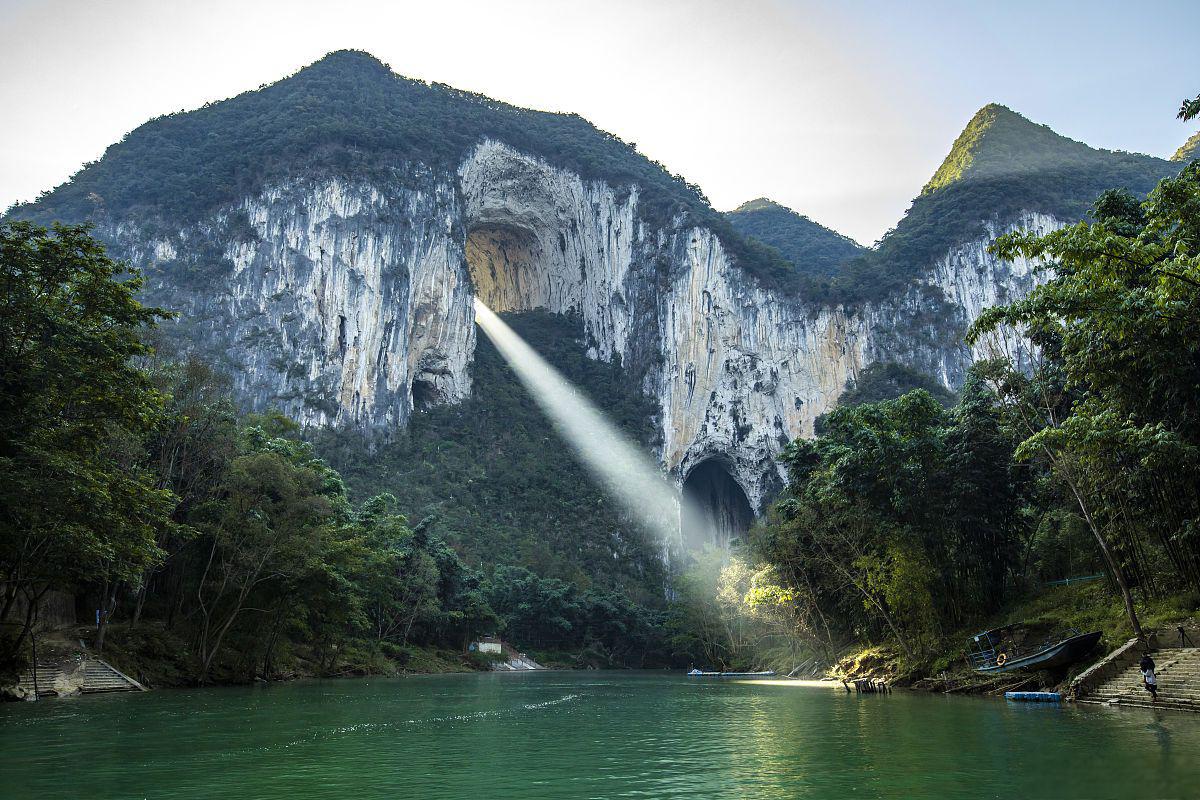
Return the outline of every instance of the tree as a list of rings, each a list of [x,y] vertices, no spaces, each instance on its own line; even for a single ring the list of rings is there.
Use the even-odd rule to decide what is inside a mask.
[[[1142,204],[1122,192],[1106,192],[1096,203],[1093,223],[1082,223],[1042,236],[1022,232],[999,238],[992,250],[1002,258],[1027,257],[1044,263],[1052,277],[1023,300],[985,312],[968,334],[971,343],[1003,328],[1026,331],[1041,358],[1032,376],[1001,360],[991,367],[992,381],[1025,430],[1018,455],[1046,459],[1079,508],[1121,592],[1132,627],[1140,635],[1129,575],[1148,590],[1172,577],[1149,566],[1148,547],[1157,548],[1183,583],[1200,586],[1200,500],[1193,489],[1200,479],[1200,408],[1196,401],[1200,377],[1200,342],[1194,334],[1200,324],[1200,165],[1191,164],[1176,177],[1163,180]]]
[[[768,514],[767,523],[751,531],[753,552],[774,569],[773,583],[798,616],[796,628],[828,652],[836,648],[836,639],[883,638],[896,642],[911,662],[923,657],[946,629],[998,608],[1018,560],[1019,544],[1026,527],[1019,510],[1027,498],[1026,476],[1013,463],[1014,439],[1003,429],[994,398],[972,373],[957,407],[947,410],[922,389],[892,400],[837,408],[828,415],[823,435],[814,440],[794,440],[784,453],[790,484]]]
[[[197,597],[201,625],[197,634],[199,662],[198,681],[207,682],[214,662],[231,628],[244,611],[254,610],[247,601],[266,584],[274,584],[276,597],[282,585],[319,567],[339,513],[344,513],[344,490],[338,477],[311,454],[311,448],[301,442],[269,437],[260,428],[250,428],[243,432],[243,453],[231,462],[217,498],[200,515],[208,556],[198,582]]]
[[[1184,99],[1179,110],[1177,117],[1184,121],[1189,121],[1200,116],[1200,95],[1193,99]]]
[[[144,569],[161,558],[155,535],[170,523],[171,491],[157,487],[141,455],[127,445],[154,424],[162,400],[136,362],[150,352],[139,336],[166,313],[142,306],[135,298],[142,278],[126,266],[110,259],[85,226],[55,226],[52,231],[24,222],[0,224],[0,470],[6,476],[0,487],[0,573],[5,587],[0,619],[7,620],[21,594],[31,612],[48,588],[91,584],[101,587],[100,645],[118,584],[135,584]]]

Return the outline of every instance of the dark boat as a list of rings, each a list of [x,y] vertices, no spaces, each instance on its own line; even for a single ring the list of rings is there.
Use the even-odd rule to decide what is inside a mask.
[[[1020,641],[1018,633],[1021,625],[1010,625],[975,635],[972,639],[969,657],[975,671],[982,673],[1000,673],[1023,669],[1050,669],[1068,666],[1087,655],[1096,645],[1102,635],[1100,631],[1084,633],[1074,629],[1032,646]]]

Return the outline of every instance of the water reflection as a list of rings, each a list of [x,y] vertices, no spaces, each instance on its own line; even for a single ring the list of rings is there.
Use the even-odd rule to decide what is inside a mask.
[[[1182,713],[1024,705],[988,699],[922,695],[858,696],[833,688],[780,681],[705,681],[645,673],[545,673],[299,683],[272,687],[161,692],[0,707],[0,797],[310,798],[572,798],[616,797],[773,798],[1186,797],[1200,779],[1195,754],[1200,751],[1200,718]]]

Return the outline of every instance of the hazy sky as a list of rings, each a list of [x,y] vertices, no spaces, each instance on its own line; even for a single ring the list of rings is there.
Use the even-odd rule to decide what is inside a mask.
[[[1200,93],[1200,2],[1058,2],[1054,0],[974,2],[744,0],[740,2],[666,0],[369,2],[365,0],[262,2],[251,0],[0,0],[0,209],[55,185],[149,117],[201,105],[277,79],[337,48],[366,49],[406,76],[443,82],[525,106],[580,113],[701,186],[721,210],[766,195],[868,244],[893,225],[933,171],[966,121],[986,102],[998,101],[1062,133],[1096,146],[1169,156],[1193,130],[1173,119],[1181,98]]]

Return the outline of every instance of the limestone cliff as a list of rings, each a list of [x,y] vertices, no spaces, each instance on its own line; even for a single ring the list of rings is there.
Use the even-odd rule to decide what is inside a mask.
[[[1175,164],[1147,157],[1094,151],[995,105],[981,111],[895,233],[869,253],[807,219],[773,240],[796,260],[818,253],[822,264],[794,264],[755,238],[772,239],[761,218],[736,220],[748,234],[711,209],[697,189],[578,117],[526,111],[445,87],[402,79],[366,54],[341,52],[277,84],[193,112],[151,120],[61,187],[13,214],[39,219],[91,220],[117,253],[148,273],[147,299],[181,313],[166,332],[185,347],[202,351],[233,375],[238,396],[251,408],[278,407],[308,426],[349,425],[384,434],[405,426],[415,408],[459,401],[471,392],[470,368],[476,341],[471,301],[477,295],[497,312],[544,309],[578,316],[590,357],[623,364],[656,402],[661,463],[681,483],[702,464],[720,465],[758,513],[783,478],[775,459],[790,438],[812,435],[814,420],[833,406],[848,381],[874,360],[900,361],[957,387],[976,353],[962,345],[962,333],[984,308],[1026,293],[1036,279],[1031,263],[1003,263],[986,251],[994,236],[1020,227],[1046,231],[1080,217],[1083,199],[1062,203],[1064,181],[1086,195],[1118,173],[1139,191]],[[829,276],[838,253],[860,260],[857,291],[836,297],[788,276]],[[1012,179],[1001,168],[1028,144],[1027,171]],[[793,212],[766,203],[775,216]]]
[[[476,339],[470,302],[476,293],[496,311],[546,310],[579,315],[592,356],[638,369],[660,409],[661,463],[681,480],[700,463],[716,458],[743,489],[757,511],[782,480],[774,458],[791,437],[811,435],[815,418],[833,406],[848,380],[872,360],[900,360],[920,367],[955,387],[973,356],[961,344],[961,332],[985,307],[1026,292],[1034,279],[1028,263],[1001,263],[985,251],[990,240],[1004,229],[1031,227],[1046,231],[1060,223],[1047,215],[1027,214],[953,249],[932,265],[927,278],[896,297],[851,307],[821,305],[765,288],[735,264],[711,229],[678,224],[652,229],[638,215],[638,188],[622,190],[577,175],[499,142],[483,141],[452,174],[437,174],[417,166],[396,171],[387,183],[297,179],[271,186],[186,228],[165,233],[126,222],[101,231],[150,275],[150,298],[182,312],[174,333],[210,353],[219,353],[235,377],[237,392],[254,407],[277,406],[307,425],[352,424],[384,431],[404,425],[415,406],[458,401],[470,391],[469,367]]]

